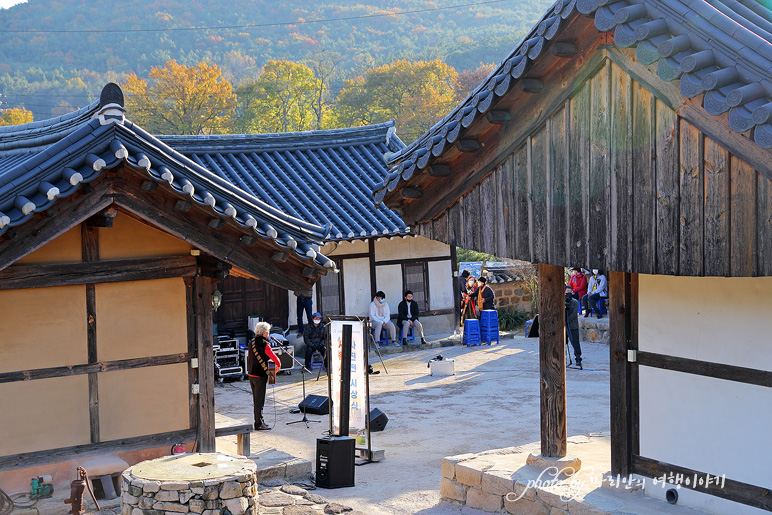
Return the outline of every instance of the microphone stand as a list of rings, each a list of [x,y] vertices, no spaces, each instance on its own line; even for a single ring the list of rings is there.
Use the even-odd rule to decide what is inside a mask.
[[[303,402],[306,398],[305,379],[305,372],[312,373],[312,372],[306,369],[304,365],[300,363],[298,359],[296,359],[293,352],[293,354],[289,356],[292,358],[294,362],[301,366],[302,388]],[[304,403],[301,410],[303,413],[303,418],[300,420],[285,423],[288,425],[299,423],[305,423],[306,427],[309,428],[309,423],[320,423],[320,420],[311,420],[307,419],[307,407]]]

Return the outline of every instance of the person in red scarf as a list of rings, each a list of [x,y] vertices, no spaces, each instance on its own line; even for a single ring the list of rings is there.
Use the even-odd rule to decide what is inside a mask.
[[[461,325],[463,325],[465,319],[474,319],[478,318],[477,306],[471,296],[477,291],[477,282],[475,278],[470,275],[467,280],[465,294],[464,292],[461,307]]]
[[[275,364],[275,371],[278,372],[280,368],[280,360],[271,349],[269,337],[271,326],[268,322],[259,322],[255,328],[255,338],[248,343],[247,371],[253,396],[254,412],[254,426],[256,430],[270,430],[271,428],[266,424],[262,415],[269,375],[268,359]]]

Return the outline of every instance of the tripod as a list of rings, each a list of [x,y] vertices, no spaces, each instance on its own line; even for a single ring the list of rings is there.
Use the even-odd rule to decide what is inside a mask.
[[[301,366],[302,388],[303,402],[306,398],[305,379],[305,372],[312,373],[306,369],[304,365],[299,362],[292,354],[291,356],[294,362]],[[288,425],[299,423],[305,423],[306,427],[309,428],[309,423],[320,423],[320,420],[308,420],[306,412],[307,408],[304,403],[302,411],[303,413],[303,418],[300,420],[285,423]]]
[[[370,341],[374,347],[382,364],[384,368],[384,370],[388,375],[388,370],[387,370],[380,351],[379,347],[372,334],[368,329],[367,333],[369,337]]]

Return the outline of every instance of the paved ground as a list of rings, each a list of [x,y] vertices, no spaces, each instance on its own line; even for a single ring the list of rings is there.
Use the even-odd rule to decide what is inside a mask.
[[[315,490],[328,499],[367,514],[412,515],[476,514],[484,512],[440,502],[440,465],[442,457],[525,444],[539,440],[539,399],[538,340],[516,337],[503,340],[500,345],[467,348],[459,346],[420,350],[383,356],[390,374],[386,374],[378,361],[371,361],[382,373],[370,377],[370,405],[384,411],[390,419],[384,432],[373,433],[373,447],[385,449],[386,460],[356,467],[356,487],[333,490]],[[600,344],[584,343],[584,371],[568,369],[568,435],[575,435],[607,431],[609,426],[608,367],[608,346]],[[274,431],[252,433],[253,446],[269,445],[298,457],[314,461],[316,438],[329,428],[329,417],[309,415],[312,420],[321,420],[307,429],[303,424],[285,425],[290,421],[299,420],[301,415],[288,413],[303,398],[299,371],[289,376],[280,375],[277,386],[269,388],[266,406],[266,417]],[[216,411],[230,417],[251,422],[251,396],[247,382],[232,382],[216,387]],[[456,376],[431,377],[426,362],[439,353],[455,359]],[[327,395],[327,382],[314,376],[306,381],[306,394]]]

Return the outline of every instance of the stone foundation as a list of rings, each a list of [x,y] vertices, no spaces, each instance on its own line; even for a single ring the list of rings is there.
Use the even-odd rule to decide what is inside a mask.
[[[514,307],[526,313],[532,313],[532,294],[526,282],[508,282],[506,283],[488,283],[495,295],[496,305],[497,308],[506,307]]]
[[[579,321],[580,341],[585,342],[603,343],[608,345],[609,341],[609,320],[608,315],[604,315],[602,319],[597,319],[594,315],[585,319],[583,315],[579,315]]]

